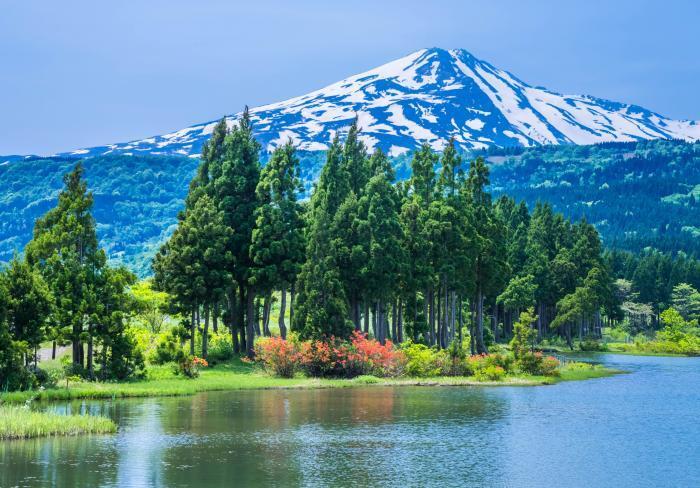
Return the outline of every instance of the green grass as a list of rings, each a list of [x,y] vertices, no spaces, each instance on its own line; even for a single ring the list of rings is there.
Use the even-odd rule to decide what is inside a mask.
[[[116,431],[116,424],[111,420],[104,417],[85,415],[63,415],[52,413],[33,411],[23,407],[11,406],[0,406],[0,439],[19,439],[50,436],[112,433]]]
[[[552,377],[521,375],[511,375],[500,381],[481,382],[472,377],[388,378],[377,378],[364,376],[353,379],[322,379],[299,376],[291,379],[273,377],[238,359],[230,362],[203,369],[199,378],[189,379],[175,375],[170,366],[150,367],[147,380],[116,383],[100,383],[86,382],[72,383],[67,387],[59,387],[37,391],[0,393],[0,403],[11,404],[22,403],[32,398],[39,401],[82,399],[101,399],[108,398],[170,396],[192,395],[200,392],[260,389],[301,388],[335,388],[365,385],[403,386],[417,385],[434,386],[444,385],[449,386],[531,386],[556,383],[560,381],[579,380],[612,375],[617,372],[598,366],[587,365],[573,368],[570,363],[563,367],[561,377]]]
[[[699,355],[697,354],[686,354],[670,352],[652,351],[642,349],[636,346],[632,343],[616,342],[607,342],[608,351],[604,351],[610,353],[619,354],[643,356],[681,357],[691,357]]]
[[[564,365],[560,370],[560,376],[551,378],[553,382],[568,381],[577,381],[611,376],[617,374],[623,374],[624,371],[612,369],[601,365],[579,362],[571,362]]]

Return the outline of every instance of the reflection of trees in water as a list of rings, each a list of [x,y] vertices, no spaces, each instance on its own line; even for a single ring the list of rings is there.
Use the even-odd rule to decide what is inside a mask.
[[[120,424],[118,436],[69,438],[0,443],[0,458],[3,462],[0,486],[18,484],[23,477],[33,476],[60,486],[154,486],[200,486],[230,484],[253,485],[334,485],[352,483],[360,486],[383,484],[415,484],[418,479],[428,479],[438,484],[497,484],[501,478],[500,453],[509,407],[508,397],[484,388],[401,388],[369,387],[343,389],[246,391],[202,394],[191,397],[68,403],[54,408],[58,411],[109,415]]]
[[[315,422],[301,423],[295,432],[298,449],[293,453],[299,463],[306,482],[313,484],[315,480],[324,486],[350,481],[359,485],[414,485],[419,480],[429,480],[436,485],[497,484],[502,477],[499,452],[499,442],[504,434],[503,421],[508,412],[508,404],[503,398],[483,389],[447,388],[374,388],[328,391],[319,403],[326,405],[320,411],[325,413]]]

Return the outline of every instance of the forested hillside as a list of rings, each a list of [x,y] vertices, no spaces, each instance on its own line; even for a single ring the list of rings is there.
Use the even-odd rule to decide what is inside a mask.
[[[147,273],[150,259],[160,244],[173,230],[177,213],[182,207],[188,184],[198,164],[197,160],[183,157],[123,156],[107,156],[84,160],[85,178],[94,194],[94,215],[98,225],[98,236],[110,259],[123,263],[139,274]],[[77,159],[35,159],[6,163],[0,167],[0,261],[9,261],[15,249],[21,251],[31,238],[34,220],[56,204],[58,193],[63,185],[62,176],[71,171]]]
[[[550,202],[555,210],[574,220],[584,216],[599,229],[606,247],[636,250],[650,246],[665,251],[683,250],[691,254],[700,255],[700,143],[658,140],[633,143],[615,143],[590,146],[548,146],[532,148],[490,149],[487,154],[491,169],[492,190],[495,195],[508,194],[517,200],[524,199],[532,209],[538,200]],[[151,258],[158,247],[173,230],[191,180],[199,163],[198,159],[170,156],[130,156],[120,155],[84,159],[85,177],[95,194],[95,217],[99,224],[97,232],[111,260],[124,263],[140,275],[148,274]],[[33,221],[55,204],[58,192],[62,185],[62,175],[70,171],[77,159],[58,158],[36,159],[8,160],[0,164],[0,261],[9,261],[14,251],[21,250],[31,237]],[[301,178],[307,196],[325,160],[325,153],[299,151]],[[411,154],[392,159],[399,181],[409,178]],[[270,156],[262,154],[263,162]]]
[[[525,149],[492,149],[488,153],[491,164],[493,189],[494,193],[505,193],[517,199],[523,199],[531,205],[538,200],[550,202],[555,210],[575,219],[585,216],[599,230],[607,247],[638,251],[649,246],[665,251],[683,251],[700,255],[700,144],[677,141],[656,140],[633,143],[608,143],[590,146],[548,146]]]

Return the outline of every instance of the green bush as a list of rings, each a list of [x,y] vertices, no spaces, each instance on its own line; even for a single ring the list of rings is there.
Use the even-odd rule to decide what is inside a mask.
[[[579,343],[579,347],[581,351],[590,351],[594,352],[601,351],[606,351],[607,347],[605,344],[600,342],[597,338],[591,337],[587,337]]]
[[[196,356],[192,356],[188,354],[184,354],[178,361],[176,365],[175,373],[186,377],[192,379],[199,377],[200,372],[200,368],[208,366],[208,362],[205,360]]]
[[[177,362],[182,360],[185,353],[183,350],[182,345],[181,332],[177,326],[167,332],[159,334],[155,347],[151,352],[149,356],[149,361],[153,364],[164,364],[170,362]]]
[[[211,334],[209,338],[208,354],[207,358],[210,362],[225,361],[233,358],[234,354],[233,346],[231,340],[231,335],[222,332],[221,333]]]
[[[518,369],[523,373],[533,375],[555,376],[559,374],[559,370],[560,362],[555,358],[551,356],[544,357],[541,352],[529,352],[521,355],[520,359],[516,363]]]
[[[477,370],[474,376],[479,381],[499,381],[505,378],[507,372],[501,366],[493,365],[489,365],[484,368]]]
[[[435,350],[430,348],[423,344],[419,344],[408,342],[403,346],[402,350],[407,360],[406,367],[406,374],[415,377],[430,377],[440,375],[441,369]]]

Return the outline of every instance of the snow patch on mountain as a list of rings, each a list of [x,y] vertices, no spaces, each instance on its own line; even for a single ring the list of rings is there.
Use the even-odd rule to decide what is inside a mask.
[[[271,150],[290,139],[302,150],[326,150],[336,133],[344,134],[356,116],[362,131],[361,137],[370,149],[378,147],[392,155],[404,154],[425,142],[439,151],[452,136],[462,149],[482,148],[491,145],[588,144],[610,141],[627,141],[658,138],[677,138],[691,141],[700,139],[700,122],[672,120],[643,108],[583,95],[564,95],[539,87],[528,85],[511,74],[475,57],[465,50],[446,50],[434,48],[422,50],[299,97],[250,109],[256,136],[266,150]],[[130,142],[77,150],[63,155],[88,156],[116,153],[182,154],[197,158],[216,121],[197,125],[166,134]],[[239,117],[239,113],[226,117],[230,126]]]

